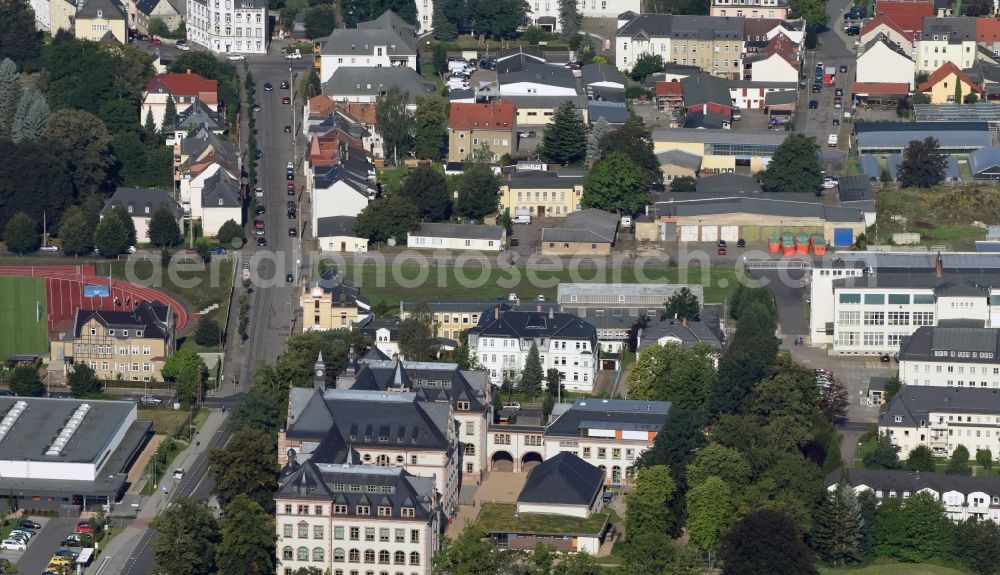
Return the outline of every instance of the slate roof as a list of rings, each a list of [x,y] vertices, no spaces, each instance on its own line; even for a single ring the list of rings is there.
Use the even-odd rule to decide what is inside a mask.
[[[624,89],[626,83],[625,79],[615,66],[603,63],[597,63],[595,64],[588,64],[581,67],[581,81],[584,86],[599,82],[610,82],[621,85]]]
[[[727,82],[724,79],[706,74],[697,74],[680,79],[685,107],[697,106],[708,103],[718,104],[724,106],[732,107],[733,103]]]
[[[588,121],[591,125],[603,117],[608,123],[613,125],[624,124],[628,119],[628,108],[624,101],[618,102],[594,100],[590,100],[587,105],[588,111]]]
[[[489,313],[481,314],[478,325],[470,329],[470,335],[477,335],[481,337],[492,337],[526,339],[533,338],[554,338],[572,340],[587,340],[596,343],[596,331],[593,325],[570,314],[551,310],[547,312],[527,311],[518,311],[502,308],[498,317]]]
[[[534,83],[565,88],[576,88],[576,79],[571,70],[562,67],[526,62],[519,71],[514,71],[506,73],[498,73],[497,79],[500,86],[517,83]]]
[[[385,46],[388,56],[416,56],[416,41],[413,28],[389,9],[375,20],[359,23],[357,28],[336,28],[327,38],[322,48],[322,55],[371,55],[376,45]]]
[[[106,328],[112,328],[116,330],[115,335],[107,337],[123,340],[130,339],[130,336],[124,336],[122,330],[135,330],[142,330],[144,338],[169,339],[171,335],[171,326],[175,318],[173,310],[159,302],[150,303],[142,301],[131,310],[126,311],[110,310],[90,310],[78,309],[76,313],[74,332],[74,337],[82,337],[84,325],[93,319]]]
[[[350,186],[356,193],[368,198],[368,191],[371,186],[368,180],[368,171],[352,170],[350,161],[326,166],[318,165],[313,168],[314,180],[314,193],[322,193],[338,182],[342,181]]]
[[[955,491],[967,495],[974,492],[983,492],[992,497],[1000,497],[1000,477],[984,475],[973,476],[951,475],[935,472],[915,472],[903,469],[891,470],[853,468],[846,471],[848,482],[854,487],[865,485],[875,491],[882,491],[884,498],[890,492],[895,492],[898,498],[905,492],[913,494],[925,489],[930,489],[940,495],[950,491]],[[825,482],[828,488],[839,483],[846,470],[838,469],[827,475]]]
[[[240,183],[221,170],[219,170],[205,181],[205,185],[202,192],[202,207],[207,209],[210,208],[230,208],[242,206],[241,190]]]
[[[415,27],[404,20],[392,10],[387,10],[378,17],[373,20],[365,22],[360,22],[356,25],[358,29],[377,29],[392,30],[405,42],[411,47],[415,49],[416,43]]]
[[[410,103],[414,103],[416,98],[437,91],[433,84],[425,81],[420,75],[410,68],[397,66],[376,68],[341,66],[333,74],[322,86],[322,93],[334,99],[353,96],[377,96],[393,86],[397,86],[403,91],[408,93]]]
[[[925,17],[923,23],[920,39],[924,41],[932,41],[935,35],[942,39],[946,36],[948,43],[953,44],[960,43],[964,41],[976,41],[977,37],[976,22],[977,18],[971,17],[948,17],[944,18],[934,17]]]
[[[220,132],[225,131],[226,127],[220,118],[218,113],[214,112],[203,102],[199,99],[186,109],[176,115],[174,128],[186,129],[192,126],[204,126],[208,129],[214,132]]]
[[[899,360],[920,361],[956,361],[954,352],[970,352],[968,357],[964,357],[961,361],[971,363],[996,363],[1000,358],[1000,330],[980,327],[963,327],[921,326],[900,344]],[[943,356],[935,352],[946,352]]]
[[[673,165],[697,171],[701,168],[702,158],[703,157],[677,149],[672,149],[655,155],[661,166]]]
[[[765,107],[770,106],[793,104],[797,102],[798,95],[795,90],[781,90],[779,91],[773,91],[765,93]]]
[[[665,422],[673,405],[669,402],[656,401],[622,400],[582,398],[575,400],[572,406],[563,413],[545,429],[545,436],[580,437],[583,429],[622,429],[643,430],[658,432]]]
[[[614,243],[617,236],[618,216],[593,208],[589,208],[568,214],[563,220],[561,228],[543,228],[541,242],[547,242]]]
[[[616,36],[620,37],[641,38],[662,37],[697,39],[702,40],[725,39],[742,39],[743,33],[743,19],[734,17],[719,17],[660,14],[647,13],[639,15],[617,30]]]
[[[178,220],[181,216],[181,208],[163,188],[141,188],[119,187],[112,196],[105,203],[100,215],[107,215],[113,207],[120,205],[126,208],[133,207],[133,211],[129,214],[133,217],[150,217],[161,207],[166,207]],[[149,212],[145,213],[148,206]]]
[[[683,347],[690,347],[700,343],[707,343],[717,350],[722,350],[722,343],[714,332],[704,323],[700,321],[690,321],[686,323],[673,319],[666,319],[641,330],[639,336],[638,350],[641,350],[656,344],[662,338],[677,338]]]
[[[506,186],[512,189],[566,189],[583,184],[584,177],[580,175],[561,175],[558,171],[527,170],[513,172],[506,181],[502,182],[501,186]]]
[[[864,175],[851,175],[847,176],[840,176],[838,179],[838,185],[839,195],[842,202],[859,201],[872,199],[872,194],[871,185],[868,177]]]
[[[762,190],[761,185],[755,179],[750,177],[732,173],[724,173],[698,178],[696,181],[696,189],[698,193],[760,193]]]
[[[855,124],[859,150],[904,149],[911,140],[933,137],[939,141],[942,149],[976,149],[992,145],[992,138],[985,122],[955,122],[946,124],[939,122],[880,122]]]
[[[799,202],[753,197],[730,197],[725,198],[699,199],[657,203],[656,208],[659,214],[672,217],[692,217],[734,213],[744,213],[778,217],[801,218],[818,218],[830,222],[863,222],[863,215],[860,209],[833,206],[805,201]]]
[[[110,20],[125,19],[125,14],[124,7],[115,0],[87,0],[83,6],[78,7],[76,15],[76,20],[102,18]],[[102,16],[97,16],[99,11]]]
[[[316,237],[323,237],[346,236],[355,237],[356,235],[354,229],[356,218],[351,216],[331,216],[327,217],[318,218],[317,223]]]
[[[917,427],[920,421],[929,421],[929,413],[964,413],[994,416],[1000,414],[1000,395],[997,390],[986,388],[969,388],[904,385],[893,397],[879,419],[879,426],[898,426]],[[895,420],[896,416],[901,418],[900,423]]]
[[[418,229],[408,234],[412,236],[435,237],[443,237],[465,239],[490,240],[501,240],[505,231],[502,226],[482,225],[435,223],[422,223]]]
[[[320,276],[320,278],[317,283],[317,287],[328,293],[332,293],[332,299],[336,301],[340,300],[342,295],[346,302],[353,305],[358,302],[367,305],[366,300],[361,296],[360,289],[344,277],[343,273],[335,270],[329,270]]]
[[[388,517],[395,521],[403,520],[418,523],[428,523],[440,510],[433,504],[435,496],[433,479],[414,476],[401,467],[360,465],[348,463],[334,464],[309,461],[300,464],[290,463],[294,470],[284,475],[275,499],[313,499],[347,506],[346,517]],[[403,517],[402,508],[413,508],[413,517]],[[358,513],[358,507],[368,507],[369,515],[363,516]],[[391,508],[388,516],[378,512],[380,508]]]
[[[600,495],[603,489],[605,475],[604,471],[588,463],[573,453],[562,451],[531,469],[523,487],[517,498],[517,503],[564,505],[589,507]]]
[[[465,370],[459,369],[457,364],[451,363],[393,361],[388,360],[362,360],[358,366],[354,381],[348,389],[369,391],[404,390],[414,393],[419,401],[437,402],[444,401],[451,403],[453,408],[457,410],[459,401],[468,402],[470,407],[461,411],[482,411],[486,405],[487,380],[485,371]]]
[[[725,116],[717,112],[707,112],[699,111],[689,111],[686,116],[683,126],[686,129],[721,129],[729,123],[729,119]]]
[[[1000,167],[1000,147],[992,146],[988,146],[979,149],[968,155],[968,163],[970,171],[973,175],[980,173],[991,168]]]

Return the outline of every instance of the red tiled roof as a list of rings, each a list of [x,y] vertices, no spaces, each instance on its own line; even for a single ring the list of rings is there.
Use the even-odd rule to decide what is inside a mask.
[[[993,18],[976,18],[976,31],[977,41],[989,44],[1000,41],[1000,21]]]
[[[310,99],[308,103],[310,116],[317,118],[322,118],[330,115],[335,111],[343,112],[354,120],[367,125],[372,125],[376,124],[375,110],[375,103],[337,102],[324,95],[319,95]]]
[[[907,38],[912,40],[917,37],[922,29],[924,16],[917,14],[897,14],[893,15],[880,15],[866,23],[862,28],[861,35],[866,35],[881,24],[885,24]]]
[[[875,15],[905,15],[934,16],[934,4],[932,0],[880,0],[876,5]]]
[[[682,96],[682,86],[680,82],[672,82],[660,81],[655,83],[655,95],[658,96],[668,96],[667,95]]]
[[[767,43],[760,52],[770,55],[777,54],[793,65],[798,65],[798,44],[783,34],[778,34]]]
[[[148,82],[146,88],[147,93],[157,91],[161,88],[174,96],[196,97],[204,103],[211,107],[217,105],[218,95],[218,84],[216,80],[210,80],[190,71],[186,73],[169,73],[157,75]]]
[[[963,82],[971,87],[976,92],[982,91],[978,84],[974,82],[960,69],[952,61],[947,61],[930,75],[927,80],[918,86],[918,90],[922,92],[929,90],[938,83],[954,74]]]
[[[500,100],[489,104],[471,103],[452,103],[450,109],[449,128],[459,130],[488,129],[513,129],[516,111],[515,105],[510,100]]]
[[[906,95],[909,91],[909,84],[905,83],[881,83],[863,82],[853,84],[852,89],[853,93],[858,94],[873,94],[896,95]]]
[[[306,157],[312,166],[333,165],[341,161],[341,151],[351,150],[361,156],[367,156],[361,141],[351,137],[341,130],[337,129],[320,136],[313,134]]]

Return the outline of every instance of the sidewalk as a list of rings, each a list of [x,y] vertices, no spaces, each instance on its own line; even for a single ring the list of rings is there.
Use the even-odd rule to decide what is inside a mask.
[[[193,469],[199,459],[209,448],[211,440],[224,425],[227,415],[219,410],[213,410],[189,446],[179,454],[157,482],[157,486],[166,485],[169,493],[163,493],[162,489],[158,489],[151,497],[127,496],[119,503],[115,505],[111,515],[118,522],[125,514],[134,516],[134,520],[101,551],[101,555],[91,564],[85,573],[108,575],[123,573],[130,558],[143,541],[148,531],[150,523],[168,505],[178,492],[191,493],[198,485],[190,483],[197,478],[198,483],[206,477],[203,469]],[[187,472],[184,479],[178,481],[171,478],[174,468],[184,468]]]

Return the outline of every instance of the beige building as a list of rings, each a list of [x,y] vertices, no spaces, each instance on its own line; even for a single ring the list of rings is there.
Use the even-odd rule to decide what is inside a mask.
[[[323,274],[315,285],[304,285],[300,300],[303,316],[303,331],[324,331],[336,329],[351,329],[355,323],[371,315],[370,305],[361,295],[360,290],[344,277],[343,273],[331,270]]]
[[[514,104],[504,99],[485,104],[475,103],[451,103],[448,127],[448,162],[465,162],[469,155],[485,146],[492,154],[491,161],[499,161],[500,157],[516,150],[515,116],[516,112]]]
[[[662,152],[656,155],[657,159],[659,160],[664,182],[668,184],[678,177],[697,177],[701,164],[702,159],[701,156],[680,150],[675,149]]]
[[[713,75],[737,79],[742,78],[743,36],[743,19],[734,14],[727,16],[701,16],[658,14],[640,14],[618,28],[615,41],[616,67],[623,71],[631,70],[642,54],[660,55],[666,63],[696,66]]]
[[[74,29],[76,38],[94,41],[113,40],[123,44],[127,42],[127,31],[125,9],[115,0],[89,0],[77,9]]]
[[[762,131],[713,129],[657,128],[653,132],[654,150],[657,154],[671,150],[678,150],[701,157],[700,174],[728,173],[735,172],[738,166],[755,174],[764,169],[777,148],[785,139],[789,132],[783,131]]]
[[[152,303],[142,302],[129,311],[77,310],[73,328],[50,343],[50,355],[52,364],[71,371],[74,364],[87,364],[101,380],[151,381],[162,380],[161,370],[166,359],[175,349],[175,315],[172,309],[157,302]]]
[[[567,100],[573,102],[577,112],[586,125],[589,120],[589,111],[587,105],[588,101],[586,95],[564,96],[538,95],[516,95],[504,97],[513,102],[516,107],[516,125],[523,135],[526,128],[544,126],[550,123],[559,107],[563,105]]]
[[[529,215],[535,217],[561,217],[580,210],[584,178],[581,174],[541,170],[526,170],[511,173],[501,185],[500,192],[500,204],[502,209],[507,209],[512,218],[521,215]]]
[[[731,16],[755,19],[763,18],[783,20],[787,18],[789,10],[789,3],[785,0],[711,0],[710,15],[723,17]]]
[[[54,35],[61,30],[72,31],[76,15],[76,3],[69,0],[51,0],[48,3],[49,8],[50,26],[50,32]]]
[[[562,227],[554,228],[543,228],[541,239],[542,253],[548,255],[609,255],[617,239],[618,216],[598,209],[590,208],[569,214],[563,221]]]
[[[900,459],[905,458],[912,449],[922,445],[928,447],[938,456],[949,457],[959,445],[964,445],[972,454],[981,449],[989,449],[995,454],[1000,452],[1000,431],[995,424],[1000,423],[1000,409],[997,405],[995,390],[987,388],[965,388],[905,385],[889,402],[879,420],[879,432],[889,434],[893,444],[900,446]]]
[[[469,329],[478,324],[481,315],[488,312],[499,303],[495,300],[433,300],[422,302],[415,300],[400,300],[400,317],[404,320],[412,316],[418,305],[422,304],[426,305],[432,314],[432,321],[436,328],[436,337],[458,342],[461,332]]]

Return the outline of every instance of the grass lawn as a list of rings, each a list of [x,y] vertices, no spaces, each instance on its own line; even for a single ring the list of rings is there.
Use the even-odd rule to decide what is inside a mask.
[[[28,277],[0,277],[0,317],[0,360],[5,361],[14,355],[24,353],[45,354],[48,348],[47,331],[47,317],[45,283],[44,279]]]
[[[487,532],[543,533],[556,534],[597,534],[608,520],[613,522],[615,516],[601,513],[586,519],[561,515],[526,513],[515,516],[516,504],[487,503],[482,506],[481,512],[477,520],[477,527]]]
[[[480,267],[465,266],[460,280],[453,266],[419,266],[415,264],[404,264],[387,269],[382,266],[359,264],[348,266],[345,273],[374,304],[380,302],[397,308],[401,299],[414,299],[414,287],[434,288],[423,293],[433,293],[433,299],[483,299],[506,298],[509,292],[516,292],[524,299],[532,299],[539,294],[554,302],[558,284],[574,281],[568,269],[554,271],[530,270],[520,267],[503,269],[491,267],[487,273]],[[738,284],[735,271],[730,268],[699,268],[651,267],[642,271],[645,277],[637,277],[634,269],[591,271],[581,270],[578,280],[583,282],[606,283],[647,283],[654,282],[699,284],[704,286],[705,303],[723,303]],[[421,277],[427,278],[422,282],[414,281]]]
[[[913,232],[921,234],[921,244],[930,246],[944,244],[955,250],[972,250],[975,241],[985,239],[986,229],[971,225],[976,221],[990,223],[1000,220],[1000,189],[987,186],[982,188],[942,187],[927,190],[905,189],[891,189],[875,192],[875,198],[878,215],[879,244],[888,244],[893,232]]]
[[[178,436],[182,433],[186,433],[186,428],[188,424],[189,412],[183,409],[177,411],[167,408],[139,408],[137,418],[144,421],[151,421],[153,425],[153,432],[157,434]],[[208,417],[208,409],[202,409],[195,415],[193,424],[197,427],[201,426]]]
[[[962,575],[968,572],[940,566],[925,564],[893,563],[868,565],[860,568],[828,568],[820,567],[819,571],[821,575]]]

